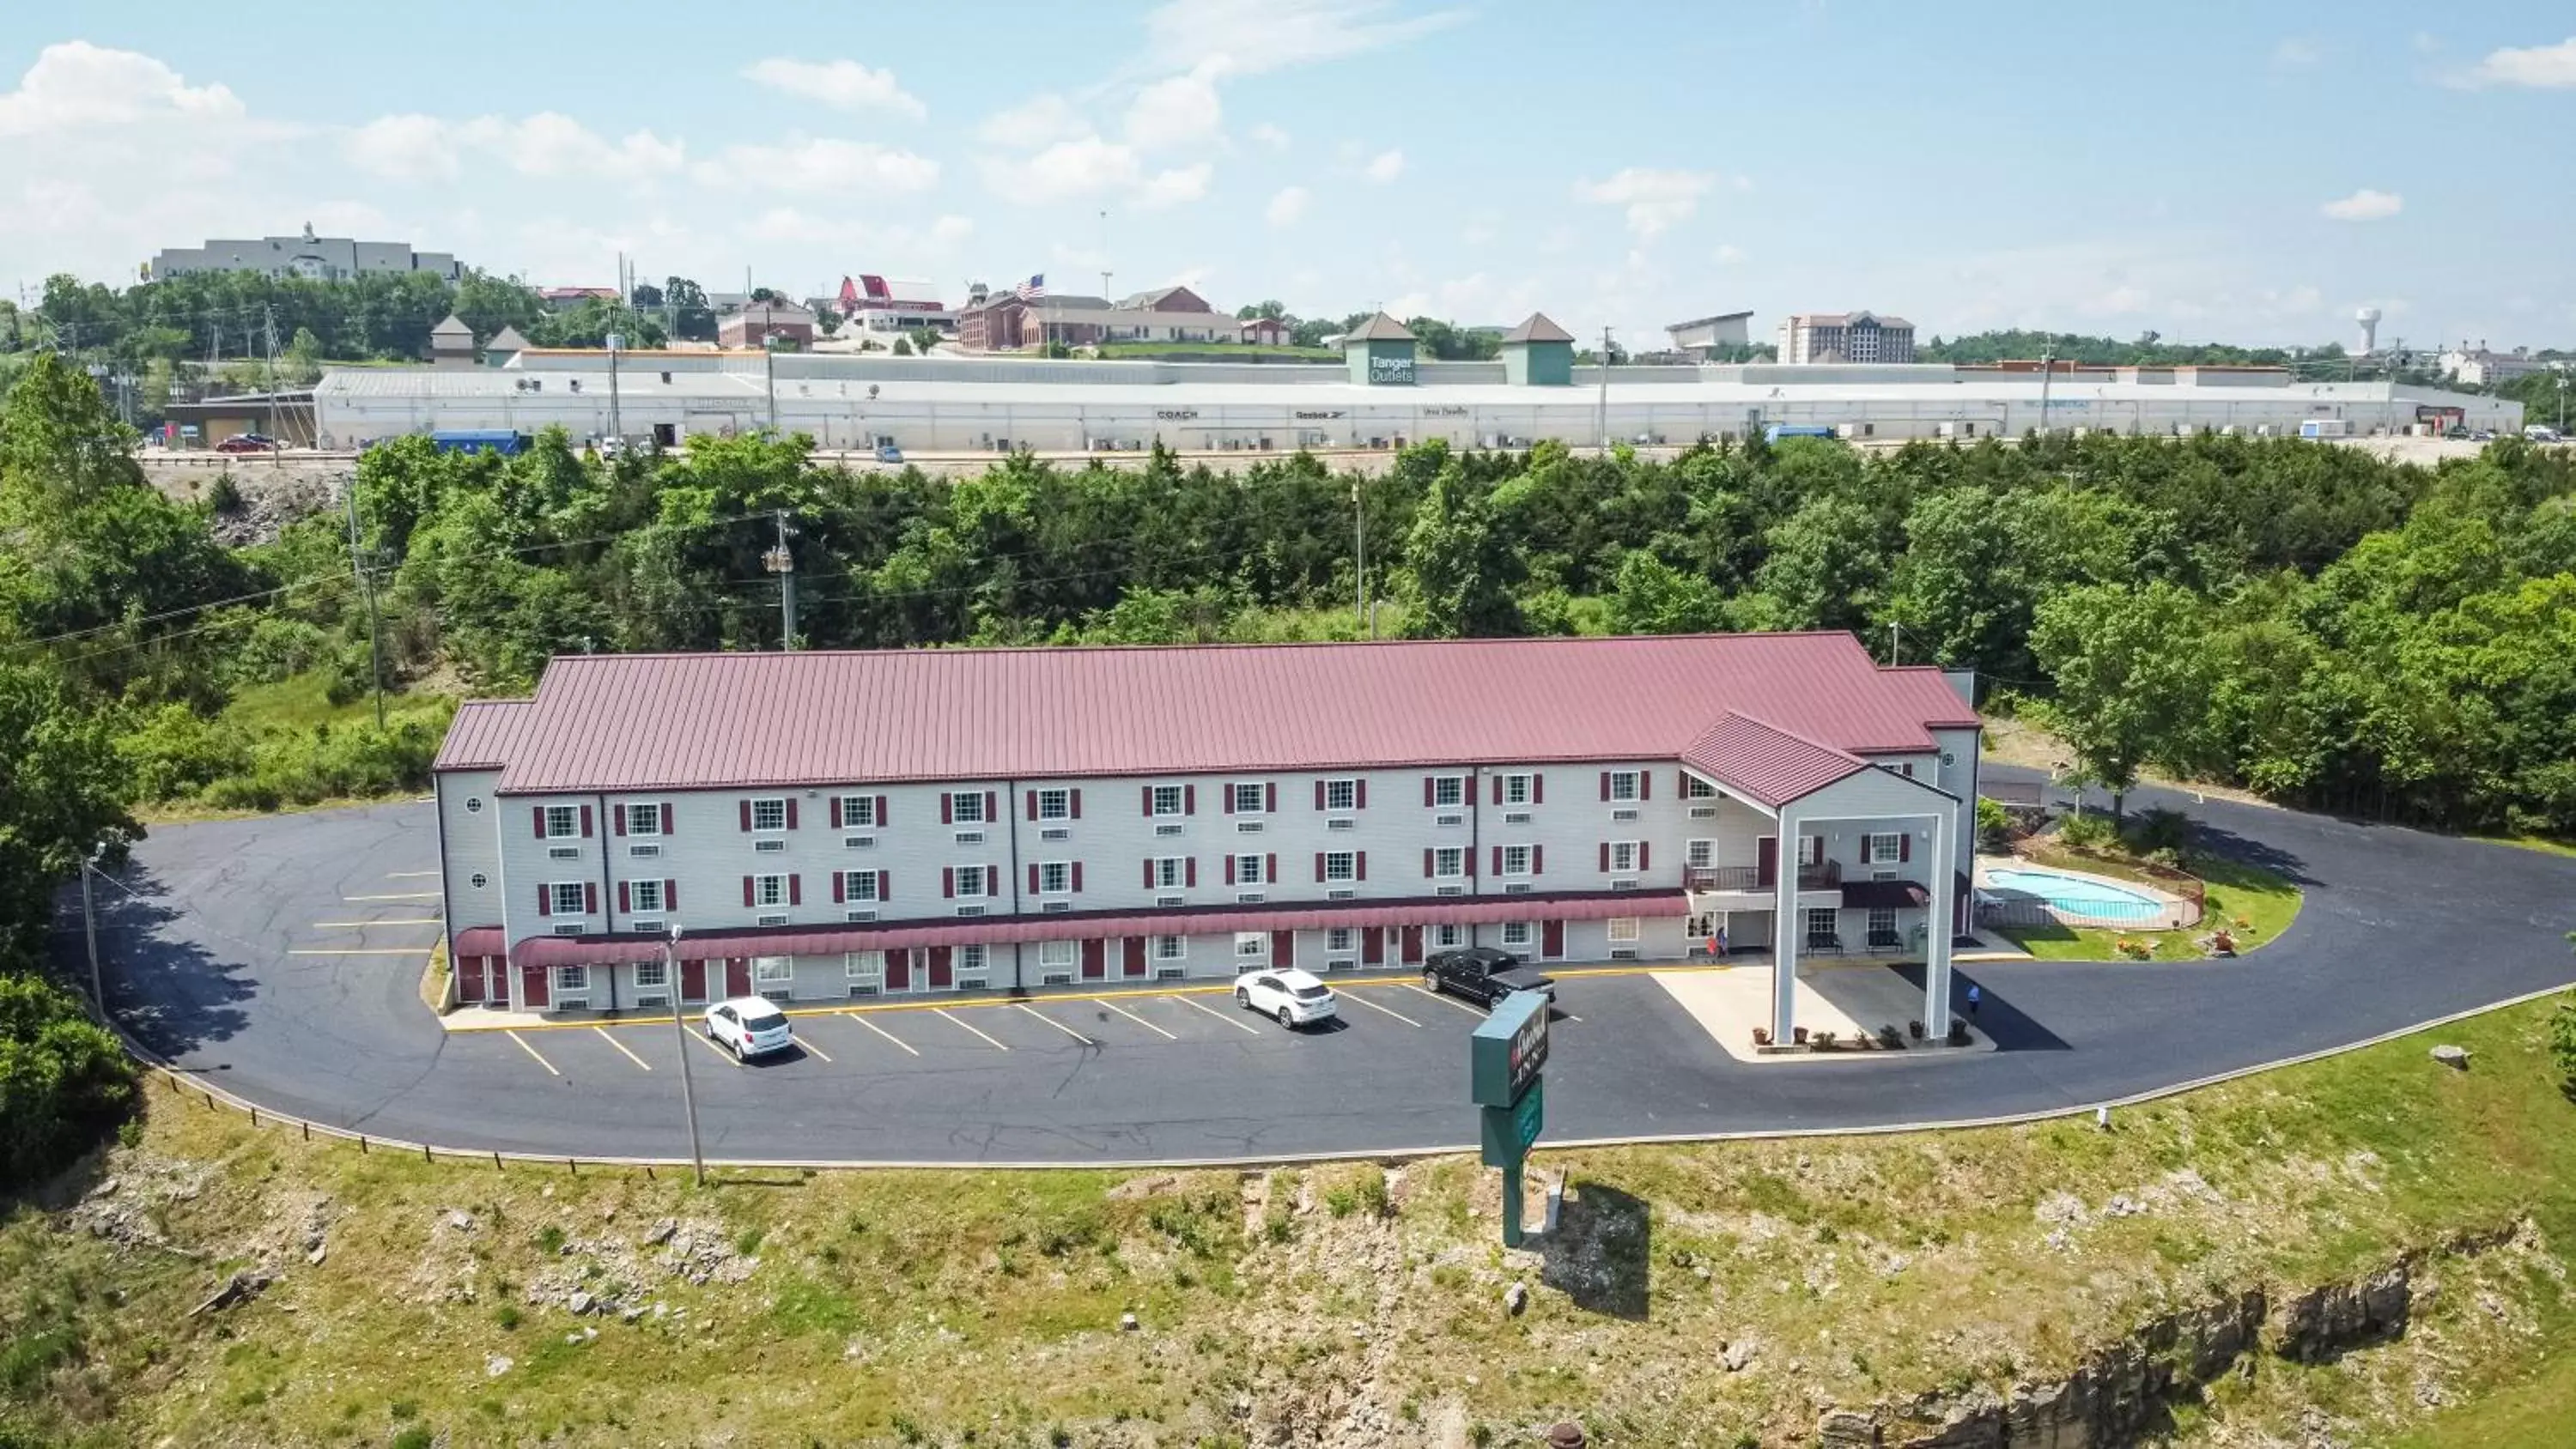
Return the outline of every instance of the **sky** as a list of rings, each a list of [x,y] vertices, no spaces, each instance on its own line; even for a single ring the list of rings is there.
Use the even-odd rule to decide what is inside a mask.
[[[34,288],[55,271],[121,284],[160,247],[299,230],[401,241],[541,285],[610,285],[622,250],[643,274],[816,294],[859,272],[933,280],[953,303],[971,278],[1003,287],[1039,273],[1060,293],[1189,285],[1223,310],[1272,297],[1313,316],[1369,309],[1506,325],[1540,309],[1580,334],[1652,346],[1666,323],[1751,308],[1758,341],[1788,312],[1872,309],[1941,335],[2013,326],[2173,340],[2353,344],[2356,307],[2382,309],[2381,342],[2576,346],[2576,14],[2561,0],[2456,6],[2184,0],[2154,5],[1681,0],[1144,0],[771,3],[263,4],[257,11],[130,0],[50,9],[0,28],[0,288]]]

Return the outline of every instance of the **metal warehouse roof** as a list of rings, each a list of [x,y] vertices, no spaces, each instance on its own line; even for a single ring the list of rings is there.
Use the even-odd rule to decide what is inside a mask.
[[[1848,632],[1595,639],[1466,640],[1331,644],[556,657],[524,714],[460,723],[437,767],[460,769],[494,750],[485,740],[508,729],[501,792],[532,793],[1260,772],[1461,763],[1679,759],[1730,711],[1758,716],[1813,749],[1890,752],[1932,749],[1931,727],[1973,728],[1978,720],[1936,668],[1881,669]]]

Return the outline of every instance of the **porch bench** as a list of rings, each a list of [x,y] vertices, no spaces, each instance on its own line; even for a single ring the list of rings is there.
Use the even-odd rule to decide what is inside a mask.
[[[1845,950],[1838,934],[1825,933],[1823,934],[1811,934],[1806,938],[1803,949],[1809,953],[1832,954],[1841,954]]]
[[[1873,952],[1884,951],[1895,951],[1903,949],[1904,939],[1901,933],[1894,931],[1870,931],[1867,937],[1868,948]]]

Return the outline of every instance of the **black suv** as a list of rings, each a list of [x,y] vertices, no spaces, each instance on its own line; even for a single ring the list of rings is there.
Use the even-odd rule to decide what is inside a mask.
[[[1490,1007],[1517,991],[1542,991],[1551,1003],[1557,999],[1554,980],[1535,969],[1521,965],[1511,954],[1489,946],[1435,952],[1425,960],[1422,985],[1433,992],[1445,990]]]

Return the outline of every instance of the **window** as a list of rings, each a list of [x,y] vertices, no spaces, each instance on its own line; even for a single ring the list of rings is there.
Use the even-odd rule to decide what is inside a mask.
[[[784,986],[793,982],[793,958],[788,956],[763,956],[753,958],[755,987]]]
[[[876,797],[872,795],[847,795],[840,797],[842,828],[856,829],[873,828],[878,824],[876,813]]]
[[[956,965],[961,977],[986,972],[988,964],[988,948],[981,944],[971,944],[958,947]]]
[[[655,914],[665,910],[664,881],[660,879],[643,879],[629,882],[630,908],[636,914]]]
[[[477,890],[487,889],[488,885],[488,878],[485,874],[477,872],[470,877],[470,885]]]
[[[879,899],[880,872],[871,869],[842,871],[843,899],[848,902],[873,902]]]
[[[1711,839],[1693,839],[1686,842],[1686,864],[1692,868],[1706,869],[1715,866],[1715,841]]]
[[[588,983],[586,964],[554,967],[553,986],[557,995],[586,995]]]
[[[881,979],[883,975],[885,952],[872,950],[848,952],[845,956],[845,977],[848,981],[862,983],[873,983]]]
[[[1701,800],[1717,798],[1719,792],[1714,785],[1696,775],[1684,772],[1684,794],[1686,799]]]
[[[1635,943],[1640,939],[1639,918],[1609,918],[1606,922],[1606,939],[1612,943]]]
[[[1152,786],[1151,796],[1152,806],[1151,813],[1155,816],[1177,816],[1184,813],[1184,792],[1181,786],[1174,785]]]
[[[585,889],[583,884],[578,882],[555,882],[548,886],[551,898],[551,915],[585,915]]]
[[[1836,937],[1838,930],[1837,912],[1831,908],[1814,908],[1806,911],[1806,930],[1810,944],[1827,941]]]
[[[1641,772],[1633,770],[1609,772],[1610,799],[1615,802],[1635,802],[1641,798]]]
[[[1506,845],[1501,848],[1501,874],[1505,876],[1525,876],[1532,873],[1533,849],[1530,845]]]
[[[1608,849],[1611,873],[1631,873],[1639,869],[1639,843],[1634,841],[1610,842]]]
[[[547,806],[545,810],[546,837],[550,839],[570,838],[579,835],[579,812],[575,806]]]
[[[1264,784],[1237,782],[1229,786],[1232,798],[1232,812],[1238,814],[1256,814],[1264,812],[1266,796]]]
[[[469,797],[465,803],[465,807],[469,813],[479,813],[484,803],[480,797]]]
[[[666,990],[668,982],[667,964],[659,958],[636,963],[634,970],[634,983],[639,990]]]
[[[989,875],[990,868],[982,865],[956,866],[953,871],[954,895],[963,898],[980,898],[991,894]]]
[[[787,801],[783,798],[757,799],[750,801],[752,828],[756,832],[777,832],[786,830],[787,814]]]
[[[1038,868],[1039,893],[1043,895],[1054,895],[1071,893],[1071,865],[1068,861],[1042,862]]]
[[[1238,960],[1255,961],[1265,958],[1268,950],[1268,938],[1264,932],[1238,932],[1235,936],[1234,955]]]
[[[1070,940],[1052,940],[1039,942],[1039,966],[1046,969],[1070,969],[1075,965],[1078,951],[1077,942]]]
[[[786,905],[788,900],[787,876],[772,874],[753,877],[755,907],[778,907]]]
[[[1329,852],[1324,855],[1326,882],[1353,882],[1356,878],[1356,860],[1354,852]]]
[[[1532,922],[1501,922],[1500,931],[1500,944],[1506,948],[1529,948],[1535,938]]]
[[[1455,808],[1464,804],[1465,782],[1463,775],[1433,776],[1431,782],[1431,804],[1436,808]]]
[[[1867,914],[1867,927],[1871,944],[1875,945],[1897,935],[1897,912],[1891,908],[1872,908]]]
[[[1055,821],[1071,819],[1070,790],[1065,788],[1041,789],[1037,792],[1038,818],[1043,821]]]
[[[1178,935],[1163,935],[1154,937],[1154,955],[1157,960],[1175,962],[1184,960],[1186,956],[1186,938]]]
[[[1465,944],[1465,927],[1452,923],[1434,924],[1428,928],[1429,943],[1436,949],[1458,948]]]
[[[1892,863],[1900,860],[1905,850],[1902,834],[1897,833],[1874,833],[1864,836],[1862,844],[1862,863]]]
[[[1160,857],[1151,861],[1151,874],[1154,886],[1158,889],[1178,889],[1184,887],[1186,876],[1186,859],[1181,857]]]
[[[1327,950],[1335,954],[1346,953],[1354,949],[1355,929],[1347,926],[1338,926],[1327,929]]]
[[[1358,783],[1355,779],[1337,779],[1324,782],[1325,810],[1333,812],[1345,812],[1357,809]]]
[[[986,823],[984,813],[985,793],[981,791],[957,791],[948,793],[947,798],[951,822],[960,825],[974,825]]]
[[[1433,869],[1431,873],[1436,878],[1454,878],[1464,875],[1465,850],[1460,847],[1440,847],[1431,852]]]
[[[1234,857],[1234,880],[1237,885],[1258,886],[1266,883],[1264,875],[1265,857],[1260,854],[1242,854]]]
[[[1532,803],[1532,776],[1527,773],[1506,774],[1502,777],[1502,804],[1518,806]]]
[[[632,836],[657,836],[661,834],[661,806],[654,803],[630,803],[621,807],[624,812],[626,833]]]

